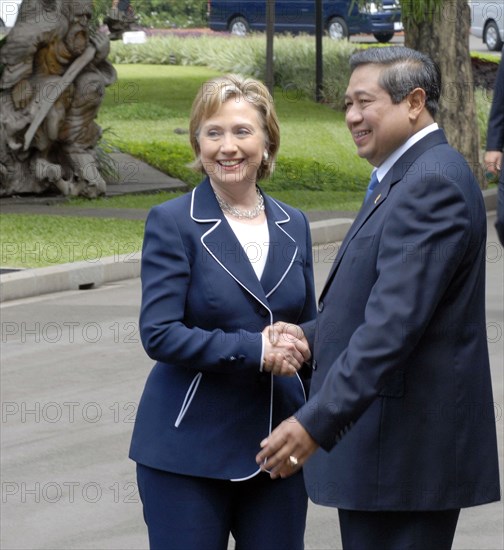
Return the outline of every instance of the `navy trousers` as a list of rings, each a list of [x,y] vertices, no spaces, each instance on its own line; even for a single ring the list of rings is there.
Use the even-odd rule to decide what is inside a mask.
[[[394,550],[450,550],[452,545],[460,510],[407,512],[379,512],[353,511],[338,509],[343,550],[375,550],[379,549]]]
[[[144,518],[148,528],[150,550],[226,550],[230,532],[236,541],[236,550],[302,550],[307,512],[307,496],[301,471],[286,479],[271,480],[268,474],[262,473],[249,480],[238,482],[180,475],[153,469],[137,463],[137,477],[140,496],[143,504]]]

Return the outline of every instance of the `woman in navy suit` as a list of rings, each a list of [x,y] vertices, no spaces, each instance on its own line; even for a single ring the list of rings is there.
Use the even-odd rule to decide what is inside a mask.
[[[255,462],[259,442],[306,401],[309,351],[305,340],[294,337],[268,338],[270,328],[277,320],[298,324],[315,318],[315,304],[310,228],[305,214],[262,193],[256,182],[270,175],[279,146],[279,127],[271,97],[262,82],[230,75],[205,82],[194,101],[190,123],[190,139],[196,158],[194,165],[207,176],[193,192],[152,208],[147,219],[142,259],[142,302],[139,328],[145,350],[156,363],[149,376],[139,406],[129,457],[137,462],[137,477],[151,549],[226,550],[230,532],[240,549],[302,549],[308,503],[301,472],[292,458],[293,476],[285,480],[272,480]]]

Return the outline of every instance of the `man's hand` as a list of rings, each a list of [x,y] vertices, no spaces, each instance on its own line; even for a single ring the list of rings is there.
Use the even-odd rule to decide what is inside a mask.
[[[484,156],[484,162],[486,171],[491,173],[497,175],[502,168],[502,161],[503,153],[499,151],[487,151]]]
[[[264,361],[263,370],[278,376],[293,376],[311,356],[310,350],[300,328],[297,336],[303,336],[299,338],[281,330],[277,330],[278,323],[274,325],[266,327],[262,333],[264,337],[265,345]],[[293,327],[296,325],[289,325]]]
[[[285,478],[297,472],[300,468],[317,449],[319,446],[305,429],[294,417],[290,417],[279,425],[269,436],[260,443],[262,449],[256,457],[256,461],[264,471],[268,471],[272,479],[280,477]]]
[[[282,337],[286,340],[295,339],[303,341],[308,348],[308,343],[303,331],[299,326],[291,323],[281,322],[277,322],[269,327],[270,331],[270,340],[276,342],[276,340]]]

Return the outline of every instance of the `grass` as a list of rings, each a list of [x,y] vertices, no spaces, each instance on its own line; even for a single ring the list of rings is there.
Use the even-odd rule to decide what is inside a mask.
[[[363,198],[355,198],[354,192],[337,191],[281,190],[271,194],[277,199],[292,205],[296,203],[303,205],[304,211],[317,210],[328,210],[357,211],[360,207]],[[139,194],[100,198],[92,201],[93,208],[143,209],[148,210],[156,205],[181,195],[181,192],[160,192],[149,194]],[[75,198],[68,204],[79,207],[90,207],[90,200],[81,198]]]
[[[27,215],[2,214],[1,219],[1,252],[0,265],[4,266],[28,268],[49,266],[64,263],[83,261],[94,263],[105,257],[129,254],[139,250],[142,242],[144,225],[142,221],[123,220],[104,218],[88,218],[63,216]]]
[[[122,148],[127,148],[130,143],[161,143],[171,146],[175,145],[189,147],[187,134],[180,133],[187,131],[191,102],[202,83],[219,73],[199,67],[163,66],[145,65],[118,65],[117,69],[119,77],[118,82],[108,90],[97,121],[104,129],[108,141]],[[336,163],[348,166],[348,171],[357,171],[366,181],[370,170],[366,162],[356,158],[355,149],[345,125],[343,113],[280,89],[275,89],[275,103],[281,126],[282,138],[280,157],[312,159],[322,163]]]
[[[219,73],[203,67],[135,65],[117,65],[119,81],[108,90],[100,112],[99,123],[104,128],[107,142],[144,160],[171,175],[179,178],[192,186],[198,183],[202,176],[185,167],[193,158],[187,133],[189,116],[192,100],[203,82]],[[330,202],[336,209],[340,197],[355,202],[355,209],[359,207],[370,170],[369,164],[356,156],[355,148],[344,122],[343,113],[312,101],[296,92],[275,89],[275,102],[281,125],[281,145],[276,170],[271,180],[261,183],[266,191],[276,196],[280,192],[295,206],[306,209],[326,208],[329,191],[336,191]],[[308,203],[303,200],[310,195],[299,191],[321,191],[328,192],[317,201],[313,195]],[[113,206],[115,198],[106,205]]]

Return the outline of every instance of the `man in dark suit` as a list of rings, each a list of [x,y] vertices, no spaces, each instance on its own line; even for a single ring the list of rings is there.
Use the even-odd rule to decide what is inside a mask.
[[[502,163],[504,144],[504,61],[501,59],[494,88],[492,106],[488,122],[486,151],[484,160],[486,165],[487,171],[496,175],[500,173],[498,188],[497,220],[495,225],[500,242],[504,247],[504,170],[502,170]]]
[[[479,186],[462,156],[448,145],[444,134],[434,121],[441,89],[440,69],[425,55],[403,47],[365,49],[351,56],[351,78],[346,92],[346,120],[359,154],[374,166],[374,179],[379,183],[370,191],[340,249],[319,300],[317,321],[297,327],[277,323],[271,332],[305,335],[314,356],[310,400],[263,441],[256,460],[275,477],[287,477],[303,465],[308,493],[314,502],[338,508],[343,545],[346,550],[451,549],[460,508],[496,501],[500,498],[495,423],[485,323],[485,265],[486,215]]]

